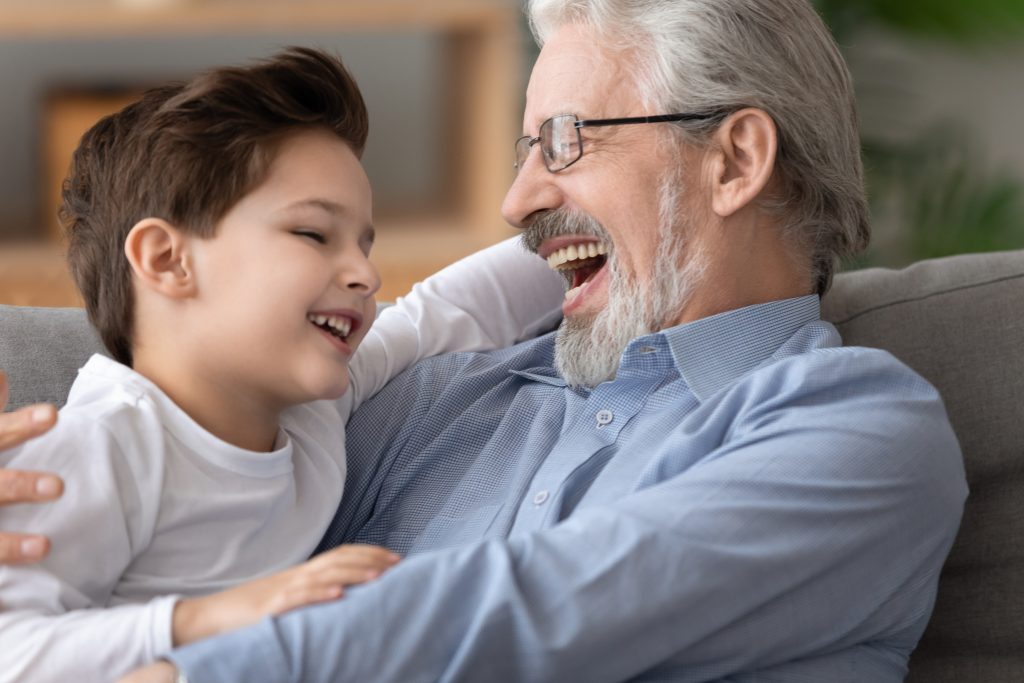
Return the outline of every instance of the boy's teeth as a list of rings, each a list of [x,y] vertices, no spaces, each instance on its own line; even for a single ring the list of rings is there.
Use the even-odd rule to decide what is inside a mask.
[[[309,321],[319,326],[327,326],[337,331],[338,335],[342,337],[347,337],[351,330],[352,325],[352,321],[347,318],[343,317],[316,315],[307,315]]]
[[[331,327],[337,330],[342,337],[347,337],[351,329],[351,322],[345,318],[332,318],[327,322]]]
[[[608,246],[604,243],[587,242],[565,247],[551,254],[547,259],[550,267],[556,269],[574,261],[597,257],[608,253]],[[568,268],[573,267],[570,264]]]

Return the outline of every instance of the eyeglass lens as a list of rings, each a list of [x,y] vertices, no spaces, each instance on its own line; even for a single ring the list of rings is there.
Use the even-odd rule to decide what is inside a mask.
[[[547,120],[540,127],[538,139],[527,136],[518,139],[516,143],[516,168],[521,169],[527,158],[533,145],[539,142],[545,165],[549,171],[554,172],[567,168],[582,156],[582,142],[579,130],[574,124],[578,119],[573,115],[560,115]]]
[[[582,143],[579,129],[575,127],[576,117],[571,115],[561,115],[548,120],[542,125],[540,133],[542,140],[541,144],[548,170],[554,172],[564,169],[579,159],[582,154]]]

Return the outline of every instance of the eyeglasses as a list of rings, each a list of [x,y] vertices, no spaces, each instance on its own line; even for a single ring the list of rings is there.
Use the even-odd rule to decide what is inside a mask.
[[[726,113],[720,111],[706,114],[672,114],[638,117],[580,120],[573,114],[559,115],[548,119],[541,124],[538,137],[524,136],[515,141],[515,168],[517,172],[523,167],[533,146],[540,142],[543,159],[547,170],[553,173],[563,170],[582,158],[583,150],[581,128],[686,121],[699,121],[723,117]]]

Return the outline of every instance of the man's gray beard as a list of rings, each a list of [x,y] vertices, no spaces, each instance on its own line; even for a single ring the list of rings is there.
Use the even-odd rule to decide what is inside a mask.
[[[571,387],[593,387],[616,376],[622,353],[632,340],[672,325],[689,300],[703,276],[706,260],[701,253],[686,253],[693,220],[679,216],[679,206],[683,191],[677,176],[665,180],[659,192],[659,230],[660,244],[648,282],[641,283],[623,272],[613,250],[608,256],[609,278],[607,307],[596,314],[564,319],[556,336],[555,367]],[[568,233],[595,234],[611,246],[607,232],[589,216],[564,214],[555,217],[534,235],[534,244],[545,238]],[[524,235],[528,245],[531,239]]]

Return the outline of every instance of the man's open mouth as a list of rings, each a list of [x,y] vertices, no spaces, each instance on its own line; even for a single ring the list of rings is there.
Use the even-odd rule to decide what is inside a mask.
[[[353,328],[353,320],[342,316],[329,316],[312,314],[308,314],[307,318],[311,323],[340,340],[346,341]]]
[[[578,295],[585,284],[590,281],[607,263],[608,246],[602,242],[582,242],[564,246],[550,254],[547,258],[548,263],[551,268],[562,273],[567,281],[569,289],[566,294],[566,300],[570,301]]]

